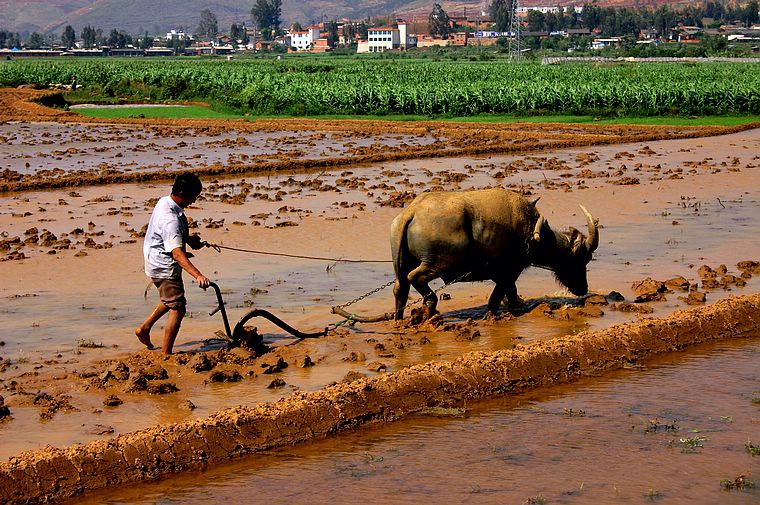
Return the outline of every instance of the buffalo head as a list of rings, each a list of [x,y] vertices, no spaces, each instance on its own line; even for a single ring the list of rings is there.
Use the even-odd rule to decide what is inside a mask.
[[[588,290],[587,272],[586,268],[599,244],[598,221],[593,218],[586,208],[579,205],[586,217],[588,230],[588,237],[584,236],[582,232],[572,227],[566,232],[558,232],[551,229],[543,216],[539,217],[534,229],[533,238],[535,245],[533,263],[553,271],[557,280],[575,295],[580,296],[587,294]]]

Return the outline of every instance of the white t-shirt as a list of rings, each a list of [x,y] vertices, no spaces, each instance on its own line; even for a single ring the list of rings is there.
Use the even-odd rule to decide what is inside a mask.
[[[184,248],[189,231],[183,209],[169,196],[165,196],[158,201],[151,216],[145,236],[143,249],[145,264],[145,274],[152,278],[181,278],[181,267],[174,259],[171,252],[178,247]]]

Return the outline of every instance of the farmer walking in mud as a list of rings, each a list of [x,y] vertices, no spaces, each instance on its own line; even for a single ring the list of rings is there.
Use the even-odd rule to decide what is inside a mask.
[[[143,246],[145,272],[159,290],[160,301],[135,333],[141,343],[149,349],[154,348],[150,338],[150,332],[154,324],[169,311],[169,317],[164,330],[164,338],[162,348],[163,354],[171,354],[183,318],[186,312],[186,300],[181,270],[187,271],[196,281],[201,288],[206,289],[210,282],[193,264],[189,259],[192,255],[186,253],[186,244],[197,250],[204,245],[198,235],[189,235],[188,223],[183,210],[196,201],[202,190],[202,183],[195,174],[185,173],[177,176],[173,185],[171,195],[162,197],[157,203],[150,218]]]

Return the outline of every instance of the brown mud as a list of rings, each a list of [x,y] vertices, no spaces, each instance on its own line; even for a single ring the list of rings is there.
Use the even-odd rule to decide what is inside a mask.
[[[260,451],[326,437],[371,423],[392,421],[427,408],[460,406],[465,402],[570,380],[637,363],[650,357],[712,340],[741,336],[760,328],[760,294],[724,300],[713,305],[675,313],[667,319],[649,320],[612,327],[604,331],[567,336],[515,349],[486,353],[469,353],[451,362],[433,362],[414,366],[376,378],[360,378],[349,383],[330,386],[316,392],[294,394],[277,402],[252,408],[239,407],[222,411],[202,420],[159,427],[107,440],[64,449],[49,448],[23,453],[0,465],[0,495],[7,503],[30,503],[70,497],[82,492],[114,485],[158,478],[169,473],[201,468]]]
[[[31,500],[56,499],[103,485],[148,479],[185,468],[198,468],[267,447],[321,437],[359,425],[408,415],[430,398],[433,405],[456,405],[465,399],[487,397],[624,366],[646,357],[706,340],[734,336],[754,328],[760,254],[757,206],[758,129],[716,137],[609,145],[610,139],[642,139],[634,135],[691,135],[704,129],[508,125],[465,126],[431,123],[303,122],[291,120],[266,123],[273,136],[228,134],[264,124],[239,122],[199,123],[191,135],[177,124],[131,120],[111,126],[92,123],[88,139],[67,139],[58,121],[73,126],[86,120],[24,102],[30,95],[13,90],[6,97],[22,94],[11,110],[0,152],[7,164],[50,162],[45,170],[4,172],[25,190],[0,195],[0,292],[3,335],[0,342],[0,455],[12,458],[2,468]],[[419,151],[410,159],[301,173],[271,171],[244,179],[237,175],[204,178],[205,194],[188,212],[202,238],[229,246],[335,258],[324,262],[201,250],[193,261],[222,285],[233,325],[238,314],[252,307],[268,308],[301,330],[317,330],[337,323],[329,307],[357,298],[389,280],[389,263],[341,264],[338,257],[388,261],[387,229],[397,210],[422,191],[503,186],[542,197],[539,207],[556,227],[585,225],[577,206],[581,202],[602,220],[602,240],[596,260],[588,266],[592,296],[579,300],[559,291],[548,273],[527,271],[517,284],[530,312],[484,320],[487,285],[458,283],[441,293],[442,318],[425,324],[335,325],[326,338],[296,343],[268,324],[256,324],[274,351],[259,357],[243,349],[227,350],[223,339],[215,338],[222,321],[207,316],[213,295],[190,289],[191,308],[173,357],[143,350],[131,331],[156,301],[141,299],[145,284],[140,255],[142,232],[155,199],[166,191],[166,184],[139,183],[99,185],[110,176],[151,177],[162,170],[145,159],[146,143],[182,144],[166,163],[188,170],[206,170],[208,151],[263,146],[273,152],[272,163],[318,160],[333,149],[370,149],[383,155],[382,143]],[[524,154],[453,156],[455,142],[486,146],[491,133],[542,144],[573,138],[599,145]],[[393,306],[389,289],[348,308],[361,313],[385,312]],[[345,401],[353,396],[369,403],[346,406],[344,421],[327,401]],[[50,470],[48,464],[61,465],[61,482],[31,481]],[[186,445],[178,434],[209,441],[218,435],[222,446]],[[316,416],[314,432],[293,421],[293,412]],[[177,446],[166,459],[155,457],[165,437]],[[76,189],[28,190],[33,187],[55,188],[62,177]],[[100,464],[122,467],[111,482]],[[378,395],[399,387],[400,403]],[[670,313],[687,306],[717,303],[694,311]],[[319,138],[323,127],[346,135]],[[574,355],[555,359],[565,345]],[[100,156],[108,167],[89,168]],[[473,138],[455,137],[473,127]],[[512,152],[503,141],[495,152]],[[156,180],[175,176],[174,167]],[[101,477],[86,476],[96,466]],[[83,159],[70,148],[90,153]]]
[[[489,124],[485,123],[411,122],[352,120],[272,119],[254,121],[207,119],[118,119],[88,118],[72,112],[50,109],[34,102],[49,91],[0,89],[0,118],[6,121],[120,125],[129,136],[145,130],[158,130],[162,136],[182,137],[191,129],[197,134],[218,135],[222,132],[236,131],[240,133],[286,131],[340,132],[350,134],[352,138],[382,134],[387,135],[400,134],[431,137],[433,142],[411,147],[405,143],[391,149],[386,142],[377,142],[352,150],[351,155],[331,156],[326,151],[315,157],[287,156],[283,159],[271,159],[262,161],[218,163],[184,168],[201,176],[244,175],[288,171],[298,172],[401,160],[494,154],[521,153],[585,146],[684,138],[698,138],[744,131],[759,126],[751,123],[732,127],[709,126],[679,127],[632,125],[543,124],[531,123]],[[148,172],[129,172],[110,166],[87,172],[56,174],[25,174],[12,170],[0,171],[0,192],[112,184],[171,180],[179,171],[162,169]]]

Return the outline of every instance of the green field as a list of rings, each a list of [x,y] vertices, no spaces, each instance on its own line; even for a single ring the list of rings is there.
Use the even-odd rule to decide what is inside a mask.
[[[489,61],[483,62],[340,58],[328,59],[287,58],[225,61],[212,59],[47,60],[0,62],[0,85],[67,83],[76,75],[80,88],[76,97],[146,101],[196,100],[209,103],[214,111],[236,115],[271,116],[415,116],[423,118],[491,117],[508,116],[587,116],[594,118],[678,116],[740,116],[760,114],[760,63],[626,63],[604,64],[578,63],[546,66],[531,62]]]
[[[71,110],[84,116],[106,118],[209,118],[236,119],[244,117],[238,114],[219,112],[206,107],[198,106],[177,106],[167,107],[145,106],[134,105],[129,107],[117,108],[94,107],[83,109],[73,109]]]
[[[458,122],[482,122],[486,123],[535,122],[614,124],[673,125],[700,125],[731,126],[753,122],[760,122],[760,116],[753,115],[741,116],[710,116],[688,117],[669,116],[661,117],[624,117],[603,119],[591,116],[519,116],[503,114],[499,115],[481,115],[466,117],[449,117],[444,120]],[[77,109],[73,111],[85,116],[107,118],[209,118],[238,119],[281,118],[294,116],[276,116],[244,115],[218,112],[208,108],[199,106],[155,107],[142,107],[137,105],[123,108],[97,108]],[[315,119],[332,120],[351,119],[376,120],[378,116],[321,115],[319,116],[306,116]],[[394,121],[423,121],[431,119],[425,116],[407,115],[403,116],[389,115],[380,119]]]

